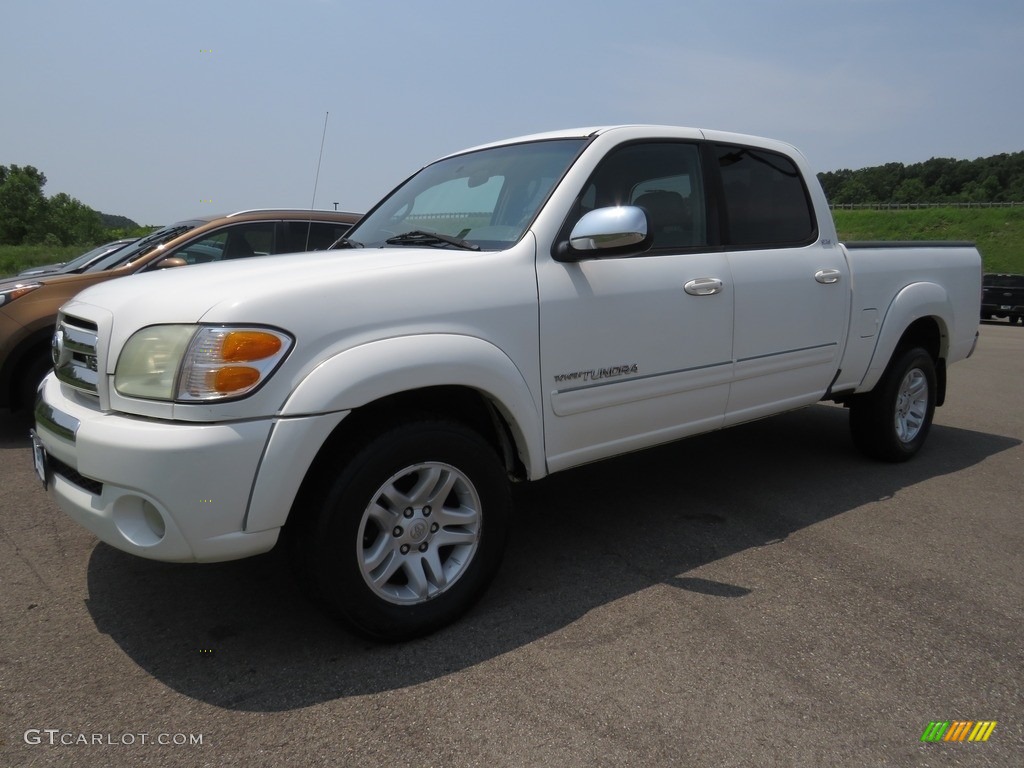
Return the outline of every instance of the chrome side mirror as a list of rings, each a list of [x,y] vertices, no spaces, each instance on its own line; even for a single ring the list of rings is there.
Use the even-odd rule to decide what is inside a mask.
[[[596,209],[585,214],[572,229],[568,242],[559,244],[555,252],[555,260],[570,262],[588,258],[644,251],[649,243],[647,218],[643,210],[635,206],[615,206]]]

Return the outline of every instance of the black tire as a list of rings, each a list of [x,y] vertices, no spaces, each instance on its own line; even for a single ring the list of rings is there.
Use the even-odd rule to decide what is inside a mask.
[[[923,348],[909,348],[896,354],[872,392],[857,397],[850,402],[850,426],[853,440],[858,449],[871,458],[892,462],[901,462],[912,458],[921,448],[927,437],[933,418],[937,393],[935,367],[932,357]]]
[[[511,495],[503,467],[491,446],[469,428],[449,422],[423,421],[396,427],[373,439],[341,467],[336,477],[325,477],[314,518],[306,528],[297,555],[306,557],[319,595],[353,630],[376,641],[397,642],[428,634],[456,620],[478,600],[496,574],[506,545]]]
[[[41,353],[32,353],[23,361],[18,376],[18,383],[17,406],[20,411],[30,412],[34,409],[36,395],[39,385],[45,377],[53,368],[52,360],[48,349]]]

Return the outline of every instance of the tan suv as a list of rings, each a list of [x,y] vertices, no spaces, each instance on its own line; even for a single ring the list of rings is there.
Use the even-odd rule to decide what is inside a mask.
[[[194,218],[164,227],[105,257],[82,273],[56,274],[0,279],[0,407],[31,408],[36,387],[51,367],[50,345],[58,309],[71,297],[91,285],[141,272],[244,257],[325,249],[342,236],[360,216],[346,211],[268,210],[244,211],[227,215]]]

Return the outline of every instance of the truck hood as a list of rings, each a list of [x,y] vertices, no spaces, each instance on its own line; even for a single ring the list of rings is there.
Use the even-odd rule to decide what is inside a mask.
[[[73,315],[82,304],[96,307],[112,318],[110,348],[118,350],[133,332],[147,325],[207,323],[274,325],[288,332],[320,326],[324,333],[329,329],[354,328],[392,320],[430,302],[426,283],[437,286],[435,294],[453,291],[462,276],[476,281],[494,253],[432,248],[399,248],[342,250],[260,257],[170,269],[131,276],[90,287],[73,298],[61,309]],[[432,309],[443,313],[443,304]]]
[[[217,306],[231,307],[263,297],[278,296],[298,286],[309,292],[312,284],[333,285],[347,281],[355,275],[371,271],[404,267],[429,260],[450,258],[452,251],[416,248],[341,250],[267,256],[176,268],[136,275],[88,288],[64,306],[69,309],[78,302],[100,307],[116,315],[134,314],[143,309],[149,322],[199,322]]]

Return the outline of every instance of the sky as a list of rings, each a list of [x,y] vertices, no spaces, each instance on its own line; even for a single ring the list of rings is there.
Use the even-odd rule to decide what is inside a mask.
[[[1024,150],[1024,0],[629,0],[518,0],[506,3],[454,0],[201,0],[98,0],[5,0],[0,11],[0,165],[33,165],[47,175],[46,195],[64,192],[99,211],[126,216],[141,224],[164,224],[197,215],[260,207],[310,207],[364,211],[418,168],[440,156],[489,141],[562,128],[632,123],[683,125],[768,136],[793,143],[822,171],[949,157],[968,159]]]

